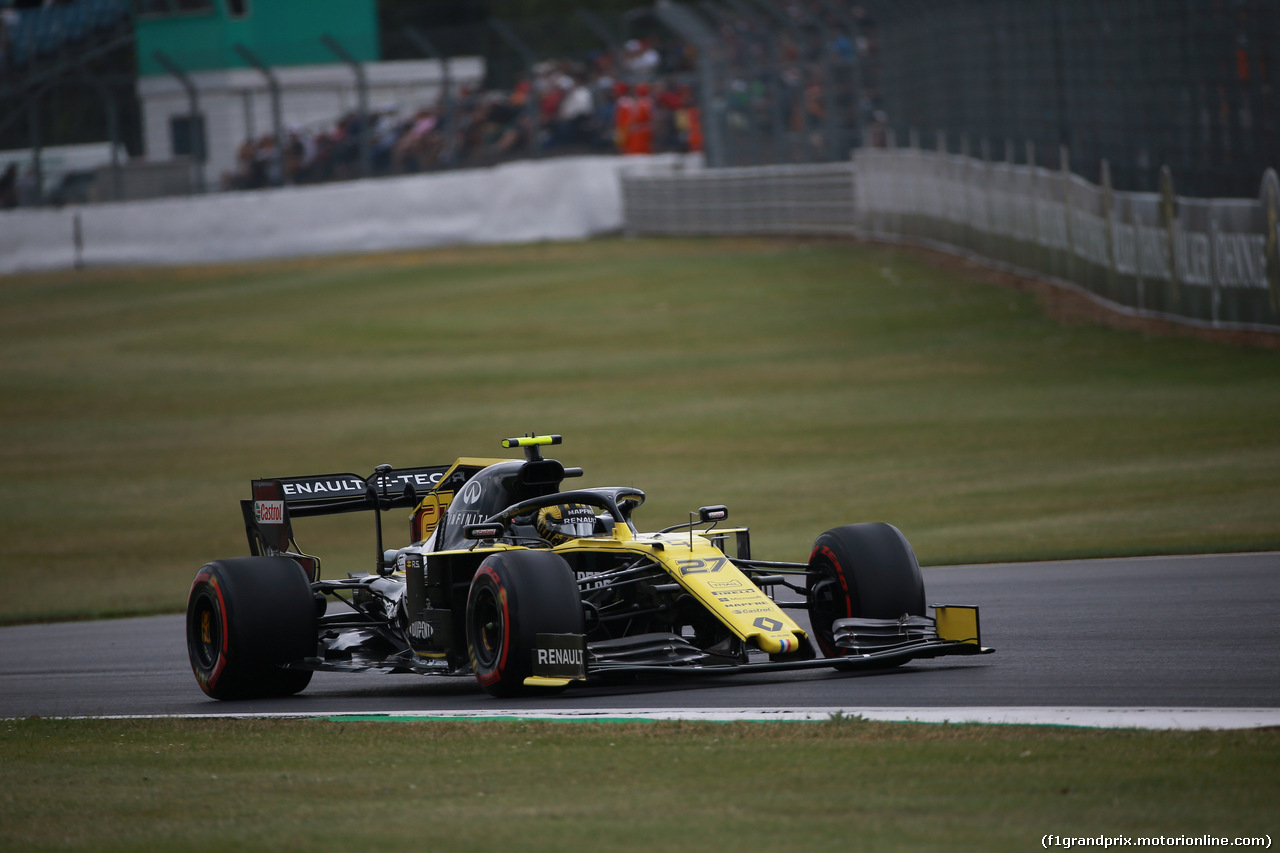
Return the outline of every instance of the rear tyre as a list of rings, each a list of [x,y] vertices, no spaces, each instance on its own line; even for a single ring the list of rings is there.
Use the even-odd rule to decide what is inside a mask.
[[[317,640],[317,608],[306,573],[294,560],[282,557],[250,557],[211,562],[198,571],[189,594],[186,628],[188,652],[192,668],[201,689],[212,698],[223,700],[289,696],[304,690],[311,679],[312,671],[280,668],[284,664],[315,655]]]
[[[491,555],[481,565],[472,581],[466,607],[466,628],[469,658],[478,682],[488,694],[499,697],[561,692],[563,687],[526,687],[523,680],[531,675],[537,634],[584,634],[584,620],[581,599],[573,572],[559,555],[544,551],[512,551]]]
[[[809,560],[810,574],[807,581],[808,610],[817,643],[824,656],[832,659],[849,653],[835,646],[833,638],[833,622],[837,619],[853,617],[884,619],[895,619],[905,615],[923,616],[925,612],[924,586],[917,559],[908,541],[896,527],[883,523],[865,523],[834,528],[817,538]],[[893,666],[902,661],[887,661],[884,665]]]

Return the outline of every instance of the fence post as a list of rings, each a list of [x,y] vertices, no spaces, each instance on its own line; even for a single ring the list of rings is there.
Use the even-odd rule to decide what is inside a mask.
[[[122,194],[122,181],[119,151],[120,147],[119,114],[115,98],[110,89],[99,77],[89,73],[82,65],[78,71],[82,79],[99,93],[103,100],[108,124],[108,134],[111,146],[110,164],[111,172],[111,201],[120,201]]]
[[[420,51],[439,62],[441,66],[442,92],[440,100],[441,114],[439,118],[445,141],[440,159],[447,165],[454,165],[461,145],[455,126],[451,75],[448,58],[442,55],[431,41],[414,27],[410,26],[404,29],[404,34]]]
[[[274,161],[281,185],[285,182],[284,167],[284,139],[281,100],[281,92],[278,80],[269,67],[243,44],[237,43],[232,46],[238,55],[263,75],[266,80],[271,101],[273,128],[275,143]]]
[[[39,121],[39,113],[38,92],[33,92],[28,101],[28,122],[30,138],[31,156],[31,163],[30,168],[33,176],[34,186],[34,203],[41,206],[44,202],[43,181],[42,143]],[[27,203],[20,200],[21,205]]]
[[[368,101],[368,85],[363,66],[335,39],[327,33],[321,36],[322,43],[341,60],[352,68],[356,83],[358,104],[358,114],[361,128],[359,142],[359,152],[362,176],[369,177],[372,172],[372,154],[370,142],[371,131]]]
[[[837,138],[834,62],[837,56],[833,40],[823,37],[821,64],[824,115],[823,124],[828,159],[834,162],[841,159],[841,150],[849,146],[842,146]],[[792,8],[825,35],[824,22],[813,12],[809,10],[802,4],[797,4]],[[802,44],[803,36],[801,28],[793,23],[793,28],[798,39]],[[764,0],[763,4],[774,8],[769,0]]]
[[[1035,244],[1029,255],[1035,261],[1030,265],[1043,273],[1047,273],[1051,270],[1050,257],[1050,249],[1046,236],[1045,227],[1041,221],[1040,190],[1040,180],[1035,161],[1035,149],[1033,140],[1027,139],[1025,144],[1027,159],[1027,182],[1031,201],[1029,207],[1031,240]]]
[[[538,142],[539,130],[538,121],[539,111],[534,89],[535,77],[534,67],[537,63],[537,57],[509,24],[499,18],[490,18],[488,22],[491,28],[498,36],[520,55],[526,66],[529,89],[524,106],[529,129],[528,149],[533,156],[539,156],[542,150]]]
[[[859,29],[855,18],[831,0],[817,0],[831,19],[837,21],[837,26],[844,30],[849,40],[851,48],[851,56],[849,62],[850,84],[850,102],[852,130],[853,138],[850,147],[861,147],[868,144],[865,129],[862,124],[862,106],[861,53],[859,47]]]
[[[1260,193],[1262,218],[1266,236],[1265,243],[1266,275],[1268,286],[1270,306],[1273,314],[1273,322],[1280,317],[1280,179],[1274,169],[1267,169],[1263,176]]]
[[[1065,236],[1065,254],[1066,278],[1071,281],[1075,281],[1077,261],[1074,241],[1073,214],[1071,186],[1070,155],[1069,148],[1065,145],[1059,145],[1059,179],[1061,183]]]
[[[725,103],[716,93],[715,53],[717,42],[715,34],[701,21],[685,8],[670,0],[659,0],[654,7],[654,13],[663,24],[694,45],[698,53],[697,71],[705,145],[706,164],[711,168],[726,165],[724,126]]]
[[[1105,233],[1108,264],[1107,271],[1108,297],[1118,302],[1117,294],[1118,286],[1118,255],[1115,243],[1115,226],[1114,199],[1110,166],[1109,161],[1104,157],[1100,163],[1100,179],[1103,215],[1106,224]]]
[[[161,50],[153,51],[153,58],[170,74],[175,77],[187,93],[189,105],[189,130],[193,160],[194,188],[198,194],[204,192],[204,165],[206,161],[204,124],[199,111],[198,90],[187,74]]]
[[[1169,310],[1173,313],[1181,313],[1181,282],[1178,274],[1176,241],[1177,237],[1177,219],[1176,200],[1171,169],[1165,164],[1159,174],[1161,200],[1160,204],[1161,224],[1167,234],[1168,250],[1169,278],[1171,289]]]

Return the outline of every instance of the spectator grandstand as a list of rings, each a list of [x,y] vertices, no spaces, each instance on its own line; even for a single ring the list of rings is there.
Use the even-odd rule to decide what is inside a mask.
[[[20,3],[15,0],[0,0],[0,70],[9,75],[27,69],[38,63],[55,58],[63,51],[81,46],[88,40],[115,32],[128,25],[131,13],[130,0],[57,0],[41,3]]]

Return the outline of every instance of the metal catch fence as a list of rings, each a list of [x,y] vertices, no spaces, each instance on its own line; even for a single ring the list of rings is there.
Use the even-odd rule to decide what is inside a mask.
[[[772,235],[855,234],[854,171],[849,163],[836,163],[686,170],[664,174],[626,174],[623,179],[626,230],[636,233],[668,235],[768,234]]]

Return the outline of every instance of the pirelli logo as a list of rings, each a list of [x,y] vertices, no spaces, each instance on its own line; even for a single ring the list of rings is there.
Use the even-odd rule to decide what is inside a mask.
[[[532,675],[551,678],[575,678],[580,679],[586,677],[586,643],[584,635],[574,634],[537,634],[533,654]]]

